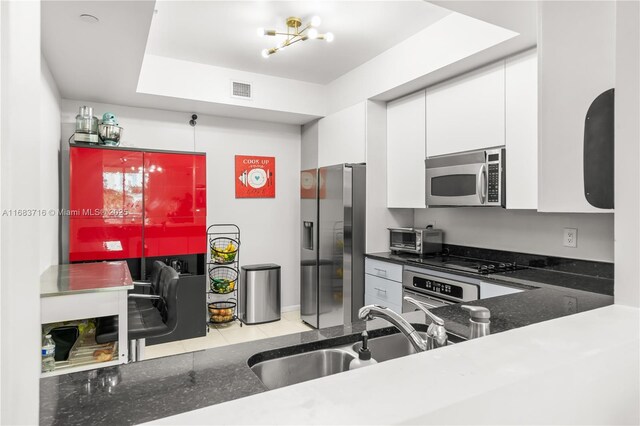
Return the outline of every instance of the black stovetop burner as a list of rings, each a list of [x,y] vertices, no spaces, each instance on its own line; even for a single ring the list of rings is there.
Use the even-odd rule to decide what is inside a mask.
[[[407,258],[407,261],[424,265],[431,265],[450,270],[481,274],[482,275],[519,270],[526,268],[513,262],[502,262],[482,260],[466,258],[454,256],[436,256],[432,257],[413,257]]]

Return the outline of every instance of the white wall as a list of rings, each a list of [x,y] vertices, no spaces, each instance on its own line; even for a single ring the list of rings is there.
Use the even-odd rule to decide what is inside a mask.
[[[615,277],[615,303],[640,307],[640,223],[640,171],[638,167],[640,160],[640,63],[640,2],[616,1],[617,10],[615,108]]]
[[[144,59],[137,87],[138,92],[143,93],[246,107],[320,116],[325,115],[325,89],[323,85],[220,67],[160,56],[146,54]],[[231,80],[252,83],[253,100],[248,100],[231,97]]]
[[[389,248],[389,238],[388,227],[403,226],[411,226],[413,222],[413,214],[411,209],[387,209],[387,121],[386,102],[366,101],[366,161],[367,165],[366,234],[366,253],[387,252]]]
[[[46,210],[59,208],[59,168],[58,161],[61,127],[60,94],[46,62],[42,56],[41,61],[40,122],[40,199],[39,208]],[[40,251],[40,273],[51,265],[59,263],[59,219],[55,216],[45,215],[40,218],[40,236],[37,246]]]
[[[301,127],[301,170],[313,169],[318,167],[318,133],[319,127],[318,120],[306,124]]]
[[[415,226],[422,227],[435,222],[435,228],[444,229],[444,243],[450,244],[555,256],[607,262],[614,262],[614,214],[562,214],[540,213],[533,211],[511,211],[498,208],[432,208],[415,210]],[[578,229],[577,248],[567,248],[562,245],[563,231],[565,227]]]
[[[5,210],[37,209],[40,202],[40,160],[42,156],[40,134],[40,91],[41,85],[40,52],[40,2],[3,2],[0,7],[0,209]],[[39,249],[40,237],[38,216],[20,217],[2,215],[0,221],[0,333],[1,337],[0,360],[0,424],[38,424],[39,401],[40,349]]]
[[[195,129],[189,126],[190,114],[159,110],[128,107],[69,100],[62,100],[63,138],[68,138],[73,130],[72,124],[79,107],[85,104],[94,108],[94,114],[99,115],[107,111],[115,113],[124,131],[121,146],[158,149],[207,152],[207,224],[222,223],[235,223],[240,227],[242,244],[240,254],[241,265],[272,262],[282,266],[282,306],[287,307],[299,305],[299,216],[300,126],[270,123],[200,115]],[[235,199],[234,155],[276,156],[276,199]]]

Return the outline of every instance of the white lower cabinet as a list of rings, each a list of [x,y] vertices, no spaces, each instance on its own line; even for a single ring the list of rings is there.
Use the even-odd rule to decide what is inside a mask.
[[[365,275],[365,305],[374,304],[384,306],[398,313],[402,313],[402,289],[401,274],[393,273],[398,270],[402,271],[402,266],[387,262],[383,262],[367,258],[365,261],[365,269],[367,272]],[[389,270],[393,272],[384,275],[395,279],[389,279],[369,273],[377,270]]]

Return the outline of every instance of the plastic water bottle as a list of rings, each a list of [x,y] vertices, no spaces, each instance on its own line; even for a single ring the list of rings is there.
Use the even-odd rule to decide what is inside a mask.
[[[53,371],[55,368],[55,342],[49,334],[44,337],[42,344],[42,352],[41,350],[42,358],[42,371],[44,372]]]

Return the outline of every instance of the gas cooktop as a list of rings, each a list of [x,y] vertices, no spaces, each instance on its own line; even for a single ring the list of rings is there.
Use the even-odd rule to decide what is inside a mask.
[[[441,268],[458,271],[487,275],[494,273],[513,271],[527,268],[519,265],[514,262],[501,262],[481,260],[450,256],[438,256],[436,257],[412,257],[405,259],[409,262],[416,263],[423,265],[437,266]]]

